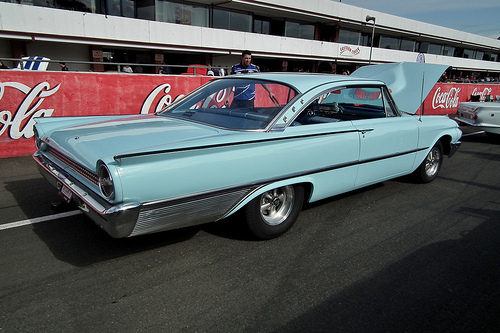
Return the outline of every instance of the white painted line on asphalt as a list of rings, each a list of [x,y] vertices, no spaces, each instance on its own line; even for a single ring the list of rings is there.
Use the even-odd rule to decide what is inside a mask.
[[[66,212],[47,216],[30,219],[25,220],[16,222],[9,223],[0,225],[0,230],[5,230],[18,227],[37,223],[54,220],[68,217],[81,214],[83,213],[79,210],[75,210],[75,211]]]
[[[484,131],[480,131],[471,133],[465,134],[463,134],[462,137],[470,136],[474,135],[483,134],[486,132]]]

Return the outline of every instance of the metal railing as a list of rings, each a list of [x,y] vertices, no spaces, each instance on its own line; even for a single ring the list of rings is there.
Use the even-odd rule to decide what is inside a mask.
[[[187,69],[192,68],[193,72],[187,74],[197,75],[197,71],[202,69],[207,71],[216,69],[217,70],[223,70],[227,75],[229,68],[227,67],[200,65],[179,65],[161,64],[153,63],[155,64],[124,62],[104,62],[86,61],[64,60],[56,60],[33,56],[34,57],[11,58],[0,58],[1,61],[11,61],[18,66],[10,69],[29,70],[25,68],[27,62],[43,63],[70,64],[81,64],[95,66],[112,66],[116,68],[116,71],[105,71],[110,72],[127,73],[123,71],[123,67],[127,66],[160,68],[164,67],[173,68],[180,68]],[[69,70],[76,73],[79,70]],[[133,72],[136,74],[141,74],[141,72]]]

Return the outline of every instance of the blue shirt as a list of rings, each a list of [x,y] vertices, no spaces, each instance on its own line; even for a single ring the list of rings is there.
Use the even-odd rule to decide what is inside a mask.
[[[253,100],[255,97],[255,85],[249,84],[245,86],[235,87],[234,99],[241,100]],[[243,64],[239,63],[233,66],[231,70],[231,74],[240,74],[255,73],[260,72],[259,67],[253,64],[249,64],[246,68],[241,65]]]

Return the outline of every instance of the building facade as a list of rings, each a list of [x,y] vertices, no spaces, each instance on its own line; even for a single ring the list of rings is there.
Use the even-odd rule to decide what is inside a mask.
[[[238,61],[242,50],[251,50],[258,65],[265,71],[303,71],[340,73],[344,70],[354,71],[357,67],[370,63],[425,61],[429,63],[446,64],[452,68],[447,74],[450,79],[498,79],[500,72],[500,41],[485,37],[328,0],[258,0],[199,1],[129,0],[0,0],[0,57],[8,66],[16,67],[16,60],[24,56],[42,56],[57,61],[49,64],[49,70],[60,70],[58,61],[64,61],[72,71],[99,71],[120,70],[120,64],[129,63],[135,69],[141,68],[145,72],[154,73],[162,63],[168,64],[175,75],[184,72],[187,65],[198,64],[227,68]]]

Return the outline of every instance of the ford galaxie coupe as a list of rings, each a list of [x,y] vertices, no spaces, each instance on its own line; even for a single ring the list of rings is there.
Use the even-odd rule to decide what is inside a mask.
[[[220,220],[242,209],[252,234],[261,239],[275,238],[287,231],[297,218],[304,202],[312,202],[389,179],[413,173],[421,182],[430,182],[438,175],[444,155],[452,155],[460,143],[461,133],[456,123],[445,116],[412,116],[447,66],[410,63],[365,66],[350,76],[298,73],[262,73],[230,76],[213,80],[156,114],[111,116],[38,118],[35,127],[37,152],[33,155],[42,173],[60,192],[67,201],[72,201],[96,223],[113,237],[126,237],[172,229]]]

